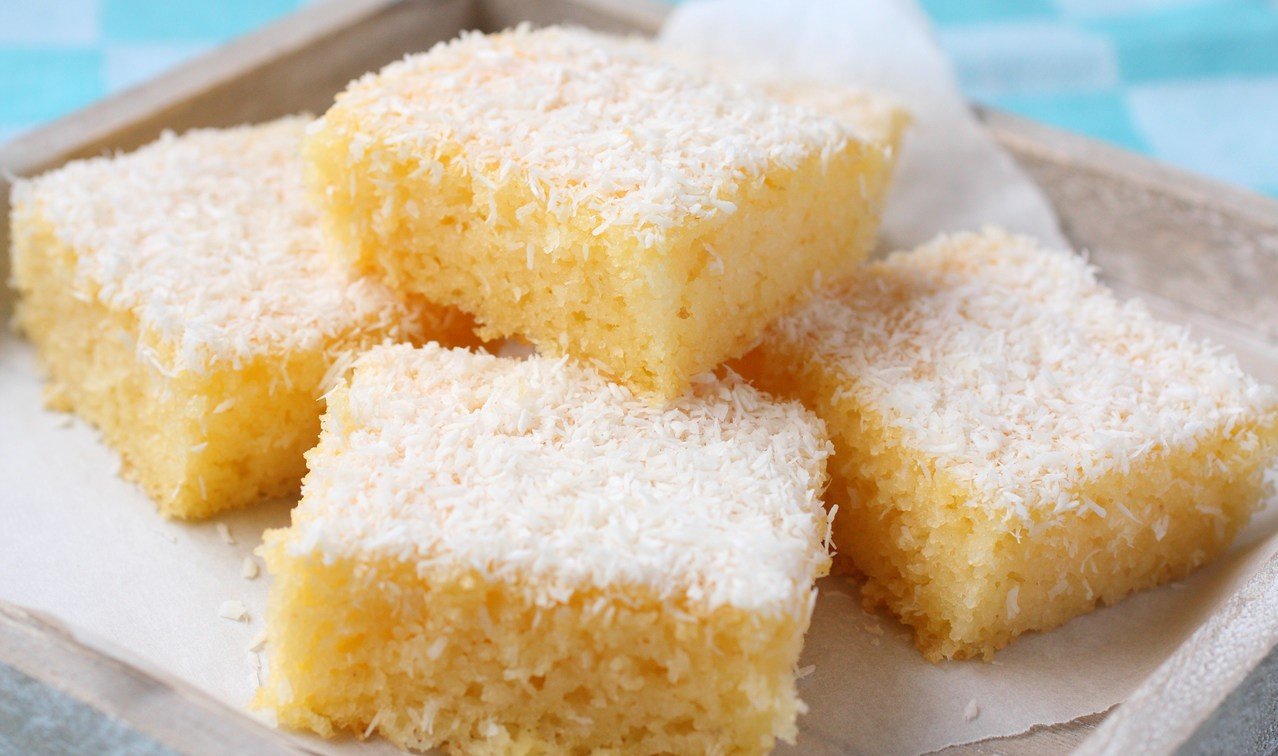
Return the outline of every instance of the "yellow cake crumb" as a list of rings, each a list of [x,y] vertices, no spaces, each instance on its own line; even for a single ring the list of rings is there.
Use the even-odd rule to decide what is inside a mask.
[[[698,381],[690,393],[658,409],[589,368],[540,356],[521,361],[432,346],[400,346],[374,348],[357,361],[348,381],[334,389],[291,527],[267,532],[261,552],[273,581],[269,598],[270,677],[257,700],[290,726],[363,735],[379,732],[401,746],[469,753],[766,753],[776,738],[792,741],[802,704],[796,696],[796,666],[815,598],[814,580],[828,568],[826,515],[819,500],[829,446],[820,423],[796,403],[772,401],[732,375]]]
[[[403,305],[380,284],[345,272],[324,253],[323,234],[305,193],[298,151],[307,120],[293,117],[264,126],[170,135],[129,155],[80,161],[14,186],[11,222],[19,326],[36,346],[49,378],[47,396],[53,408],[74,411],[100,428],[107,442],[122,455],[125,474],[139,482],[166,516],[192,518],[296,491],[305,468],[303,452],[316,442],[325,379],[355,352],[384,340],[439,338],[455,344],[475,341],[469,319],[457,312],[423,304]]]
[[[801,400],[825,420],[835,446],[827,504],[839,506],[832,531],[839,562],[864,573],[866,602],[885,606],[914,628],[917,645],[933,660],[990,655],[1026,631],[1046,630],[1130,593],[1183,576],[1220,553],[1265,496],[1264,470],[1278,450],[1278,398],[1242,372],[1235,359],[1191,338],[1184,328],[1155,321],[1139,302],[1119,303],[1080,257],[1042,249],[1031,240],[989,230],[949,237],[870,266],[863,278],[822,291],[807,307],[776,322],[738,368],[761,388]]]
[[[310,132],[306,147],[314,188],[338,247],[359,269],[385,280],[395,291],[416,293],[476,315],[486,337],[524,336],[546,355],[573,355],[631,387],[671,398],[685,389],[690,378],[745,350],[765,325],[797,302],[817,275],[836,281],[854,270],[873,244],[893,145],[861,139],[846,120],[774,98],[763,91],[667,61],[648,45],[571,28],[523,29],[492,35],[469,34],[354,81]],[[879,124],[877,136],[897,133]]]

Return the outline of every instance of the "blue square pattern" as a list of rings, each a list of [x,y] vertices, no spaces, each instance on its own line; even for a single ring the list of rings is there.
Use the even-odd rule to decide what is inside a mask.
[[[975,99],[1278,196],[1278,34],[1278,0],[918,0],[935,22],[941,44],[951,56],[966,92]],[[250,31],[297,8],[308,0],[0,0],[0,140],[65,114],[105,94],[132,85],[236,35]]]
[[[116,42],[180,42],[222,40],[248,32],[291,11],[300,4],[297,0],[102,0],[102,34],[105,39]]]
[[[84,106],[104,95],[138,83],[235,36],[251,31],[296,9],[309,0],[0,0],[0,139],[9,138]]]
[[[1050,0],[919,0],[921,6],[931,16],[935,23],[941,26],[976,26],[1034,19],[1049,19],[1058,15]]]
[[[1046,11],[1042,2],[921,0],[938,26],[938,39],[954,61],[963,88],[973,99],[1153,156],[1174,164],[1278,197],[1278,108],[1274,87],[1278,80],[1278,3],[1273,0],[1053,0]]]
[[[1082,22],[1085,26],[1113,41],[1124,80],[1133,83],[1229,76],[1265,76],[1278,74],[1278,3],[1241,0],[1220,0],[1212,3],[1174,3],[1165,9]]]
[[[104,94],[103,53],[89,48],[66,48],[6,46],[0,48],[0,105],[3,109],[4,125],[41,122],[61,115]]]

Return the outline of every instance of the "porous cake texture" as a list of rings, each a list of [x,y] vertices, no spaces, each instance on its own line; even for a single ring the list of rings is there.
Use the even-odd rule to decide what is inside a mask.
[[[765,325],[795,303],[818,274],[831,281],[851,273],[873,243],[892,145],[860,139],[847,122],[665,59],[648,44],[567,28],[521,29],[494,35],[468,34],[353,82],[310,132],[306,148],[314,187],[340,249],[360,270],[374,274],[398,291],[415,293],[476,315],[486,337],[522,335],[546,355],[567,354],[594,364],[630,387],[673,398],[698,374],[743,351]]]
[[[698,381],[689,393],[659,409],[589,368],[541,356],[519,361],[428,345],[380,347],[357,359],[351,377],[330,394],[319,445],[307,455],[310,469],[290,528],[268,532],[261,552],[274,579],[269,600],[270,676],[257,701],[277,711],[280,722],[320,732],[380,733],[402,746],[479,753],[763,753],[778,737],[792,740],[801,703],[796,696],[795,667],[815,599],[814,580],[828,569],[826,514],[819,500],[829,446],[820,423],[796,403],[772,401],[732,375]]]
[[[1154,320],[1139,302],[1118,302],[1082,259],[996,230],[942,238],[914,252],[896,253],[853,282],[824,290],[805,308],[776,322],[738,369],[764,389],[800,399],[826,421],[836,449],[827,503],[839,506],[832,530],[837,559],[864,573],[866,602],[885,606],[914,628],[917,644],[930,659],[989,656],[1024,632],[1048,629],[1135,591],[1184,576],[1222,551],[1265,495],[1264,470],[1278,450],[1278,397],[1243,373],[1236,360],[1193,338],[1183,328]]]
[[[170,134],[132,154],[78,161],[35,179],[15,183],[11,218],[14,280],[19,293],[18,320],[48,372],[47,398],[52,407],[76,412],[100,428],[107,442],[122,455],[125,474],[140,483],[167,516],[190,518],[296,491],[305,470],[303,452],[316,442],[325,378],[353,352],[385,340],[439,338],[454,342],[474,340],[465,316],[425,304],[404,305],[380,284],[345,272],[324,251],[323,234],[304,190],[299,150],[306,119],[290,118],[259,127],[195,131],[179,137]]]

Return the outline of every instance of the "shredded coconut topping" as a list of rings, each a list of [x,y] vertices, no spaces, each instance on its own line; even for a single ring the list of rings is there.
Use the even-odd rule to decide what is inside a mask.
[[[1046,523],[1067,513],[1104,512],[1097,504],[1075,494],[1083,482],[1114,471],[1122,473],[1143,457],[1172,449],[1195,448],[1199,440],[1247,422],[1278,424],[1278,396],[1243,373],[1235,358],[1191,337],[1185,328],[1156,321],[1139,301],[1119,302],[1096,278],[1094,269],[1072,252],[1043,250],[1031,240],[988,228],[984,233],[946,236],[916,251],[895,254],[871,266],[855,281],[819,292],[808,307],[779,321],[765,338],[798,344],[847,377],[846,391],[859,404],[872,408],[889,425],[903,432],[907,443],[965,482],[990,494],[1010,521]],[[1009,614],[1014,612],[1015,598],[1009,595]]]
[[[721,80],[669,62],[648,43],[562,27],[533,30],[525,26],[492,36],[471,32],[352,82],[325,119],[343,112],[342,123],[351,129],[352,159],[365,158],[370,147],[393,154],[395,163],[417,163],[420,171],[439,177],[445,163],[488,183],[524,182],[548,211],[562,217],[587,209],[602,217],[597,233],[611,226],[632,227],[643,244],[656,244],[673,226],[735,209],[728,197],[746,181],[762,181],[766,169],[794,167],[815,156],[824,159],[844,148],[853,135],[836,120],[805,107],[783,103],[749,87]]]
[[[714,78],[746,85],[784,103],[800,106],[837,119],[864,141],[885,143],[891,141],[898,122],[903,127],[909,120],[908,111],[900,101],[890,95],[869,91],[856,86],[812,79],[764,61],[750,61],[712,56],[684,48],[651,43],[652,52],[675,65],[701,71]]]
[[[79,293],[117,309],[134,312],[147,335],[156,335],[172,354],[154,355],[155,346],[139,341],[138,349],[172,370],[202,371],[214,362],[238,363],[260,354],[315,349],[356,327],[383,328],[407,321],[406,311],[382,286],[349,273],[328,258],[316,213],[307,200],[298,152],[307,119],[294,117],[255,127],[193,131],[179,137],[167,132],[158,141],[127,155],[82,160],[14,187],[14,203],[39,214],[61,241],[75,250]]]
[[[664,599],[790,612],[812,600],[813,581],[829,562],[823,542],[827,520],[819,498],[829,446],[820,422],[796,403],[774,402],[733,375],[702,380],[689,395],[658,408],[586,368],[540,356],[518,361],[431,345],[418,349],[400,345],[373,349],[358,360],[344,400],[335,397],[320,445],[308,456],[310,468],[289,540],[292,553],[413,561],[422,569],[474,569],[489,577],[529,586],[539,601],[558,602],[582,587],[642,586]]]

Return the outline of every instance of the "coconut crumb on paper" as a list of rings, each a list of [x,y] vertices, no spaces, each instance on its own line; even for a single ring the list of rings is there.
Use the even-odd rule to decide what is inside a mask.
[[[318,214],[307,198],[302,161],[294,159],[309,117],[293,116],[258,126],[192,130],[180,136],[166,131],[158,140],[129,154],[81,159],[36,178],[17,181],[13,190],[15,208],[36,207],[64,243],[78,251],[75,273],[94,299],[112,309],[132,312],[142,329],[172,347],[162,355],[141,339],[137,348],[164,371],[203,373],[225,364],[237,367],[269,354],[310,351],[358,323],[411,321],[410,309],[381,285],[330,261]],[[234,401],[228,398],[213,413],[227,411]]]
[[[975,699],[970,699],[965,707],[963,715],[965,722],[972,723],[980,716],[981,710]]]
[[[247,610],[244,604],[238,600],[226,600],[220,605],[218,611],[218,616],[230,620],[240,622],[247,622],[249,618]]]
[[[257,633],[250,642],[248,650],[252,652],[259,652],[265,647],[268,641],[267,635],[265,631]]]

